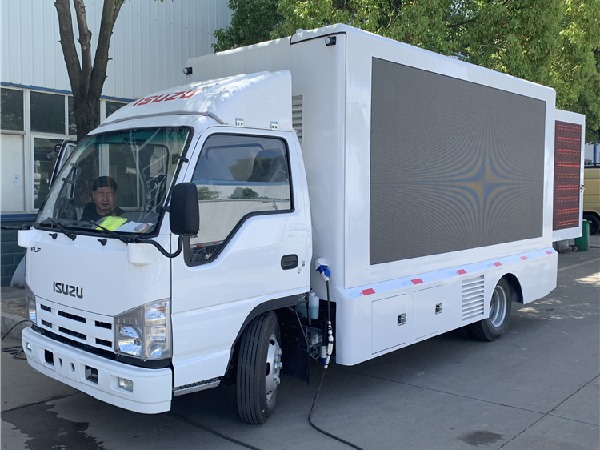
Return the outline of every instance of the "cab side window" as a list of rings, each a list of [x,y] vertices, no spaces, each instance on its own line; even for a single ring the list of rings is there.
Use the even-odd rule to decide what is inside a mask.
[[[193,175],[192,181],[197,187],[199,203],[200,226],[198,235],[190,239],[188,262],[196,264],[213,260],[230,237],[248,216],[259,214],[274,214],[292,211],[290,179],[287,147],[283,139],[269,137],[217,134],[209,137],[204,144]]]

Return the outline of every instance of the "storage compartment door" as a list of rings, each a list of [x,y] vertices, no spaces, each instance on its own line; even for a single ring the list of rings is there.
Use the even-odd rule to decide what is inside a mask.
[[[451,314],[451,303],[448,299],[450,295],[446,286],[437,286],[417,291],[414,295],[415,331],[414,335],[417,342],[427,337],[432,336],[446,330],[450,329],[450,324],[455,314]]]
[[[413,322],[412,318],[413,314],[412,295],[405,293],[374,301],[372,304],[372,353],[374,354],[395,347],[408,344],[411,338],[412,332]]]

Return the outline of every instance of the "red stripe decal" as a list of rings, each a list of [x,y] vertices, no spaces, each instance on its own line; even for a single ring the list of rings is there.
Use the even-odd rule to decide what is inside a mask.
[[[417,284],[421,284],[423,283],[422,279],[416,278],[418,279],[412,279],[411,282],[416,285]]]
[[[549,255],[550,255],[554,252],[548,250],[545,252]]]
[[[502,265],[502,263],[500,262],[494,262],[494,266],[497,267],[503,266]]]
[[[362,295],[370,295],[375,294],[375,290],[373,288],[369,288],[361,291]]]
[[[461,269],[457,271],[458,276],[459,275],[463,275],[467,273],[467,271],[463,269]]]
[[[521,256],[521,260],[527,260],[527,256]]]

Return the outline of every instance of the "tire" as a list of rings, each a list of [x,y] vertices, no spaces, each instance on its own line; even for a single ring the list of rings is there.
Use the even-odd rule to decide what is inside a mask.
[[[596,216],[592,214],[584,214],[583,219],[587,220],[590,222],[589,227],[589,231],[590,235],[595,235],[596,233],[597,235],[600,230],[600,219]]]
[[[281,358],[282,352],[280,344],[281,340],[279,326],[276,314],[272,312],[267,312],[253,319],[246,328],[241,336],[237,368],[237,394],[238,412],[241,419],[248,424],[264,424],[275,408],[282,367]]]
[[[481,340],[491,342],[501,337],[507,330],[510,318],[512,299],[511,288],[507,280],[503,277],[495,287],[490,300],[490,317],[469,325],[470,329],[475,337]]]

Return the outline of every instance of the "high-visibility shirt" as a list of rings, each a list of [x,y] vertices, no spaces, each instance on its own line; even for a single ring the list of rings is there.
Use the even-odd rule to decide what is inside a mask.
[[[114,231],[120,227],[128,221],[122,217],[109,215],[102,219],[99,223],[102,228],[98,227],[97,229],[100,230],[103,228],[107,229],[111,231]]]

